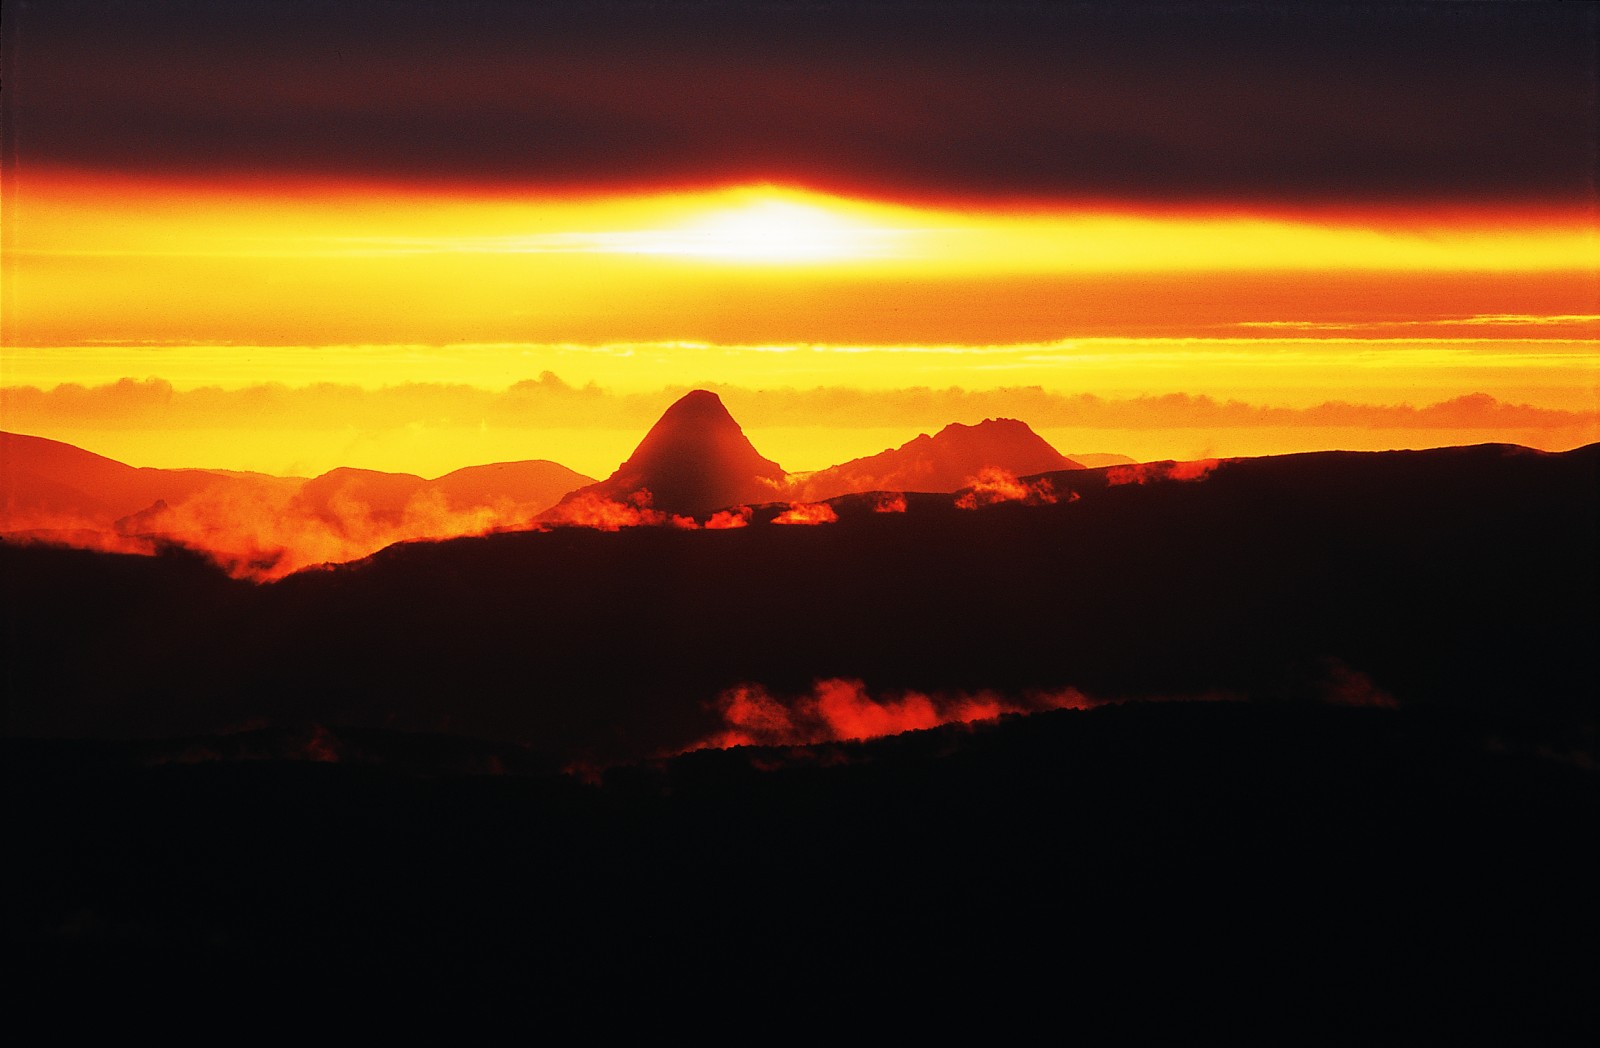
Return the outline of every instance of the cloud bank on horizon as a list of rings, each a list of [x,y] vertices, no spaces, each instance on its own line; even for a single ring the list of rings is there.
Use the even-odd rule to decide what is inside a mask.
[[[679,387],[644,393],[619,392],[594,385],[574,386],[547,371],[536,380],[523,380],[502,391],[460,384],[412,383],[376,388],[330,383],[301,386],[262,384],[241,388],[206,387],[183,390],[162,379],[127,380],[90,386],[68,383],[49,387],[0,387],[0,404],[12,425],[50,425],[68,417],[86,429],[204,429],[266,426],[291,432],[349,427],[380,429],[402,426],[420,416],[439,428],[489,425],[522,430],[641,427],[687,390]],[[1274,406],[1186,393],[1121,398],[1056,392],[1036,386],[979,389],[915,387],[869,390],[845,387],[757,388],[710,385],[710,389],[737,402],[740,418],[752,428],[926,426],[971,419],[1018,417],[1039,428],[1134,429],[1317,427],[1325,428],[1569,430],[1594,423],[1590,413],[1506,402],[1482,392],[1431,403],[1372,404],[1330,400],[1304,407]]]

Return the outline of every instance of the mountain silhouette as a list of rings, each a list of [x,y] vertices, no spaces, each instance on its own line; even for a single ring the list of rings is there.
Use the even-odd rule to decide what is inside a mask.
[[[786,475],[782,467],[758,453],[716,394],[698,389],[680,398],[664,413],[625,462],[608,479],[571,492],[561,501],[564,505],[591,495],[614,502],[637,501],[639,492],[648,492],[652,508],[668,513],[702,517],[722,508],[745,503],[770,501],[783,495]]]
[[[150,507],[159,500],[178,501],[210,487],[230,481],[228,477],[198,469],[137,468],[63,442],[22,434],[0,432],[0,531],[27,526],[42,518],[70,518],[80,525],[110,527],[114,520]]]
[[[1017,476],[1081,468],[1079,463],[1062,455],[1021,420],[988,419],[976,425],[950,424],[933,436],[923,434],[898,448],[824,469],[795,479],[793,497],[816,501],[854,492],[875,491],[950,492],[971,484],[986,469],[1000,469]]]
[[[340,466],[310,479],[232,470],[170,469],[132,466],[57,440],[0,431],[0,458],[4,479],[0,487],[0,533],[34,527],[38,521],[69,521],[76,526],[124,531],[203,494],[216,498],[268,497],[280,493],[288,500],[288,512],[331,520],[355,507],[365,516],[381,521],[397,520],[417,497],[439,497],[447,509],[459,511],[499,505],[530,516],[550,507],[575,486],[594,482],[592,478],[549,460],[523,460],[466,467],[430,480],[414,475]]]
[[[1137,460],[1129,456],[1115,453],[1082,453],[1074,452],[1071,458],[1083,468],[1089,469],[1120,465],[1132,465],[1137,464]]]
[[[441,492],[452,509],[462,509],[478,505],[491,505],[501,499],[509,499],[532,514],[551,506],[576,486],[593,483],[593,478],[550,460],[534,459],[465,467],[426,482],[426,490]]]
[[[340,519],[352,505],[361,506],[367,519],[390,524],[401,519],[419,498],[440,498],[447,509],[462,511],[480,507],[504,506],[530,517],[552,506],[576,485],[592,483],[593,479],[549,460],[524,460],[463,468],[429,481],[412,474],[339,467],[303,483],[296,495],[292,508],[330,522]]]
[[[235,471],[137,468],[62,442],[20,434],[0,433],[0,462],[4,467],[0,496],[0,537],[141,554],[172,544],[197,549],[234,574],[258,578],[278,577],[315,564],[355,560],[395,542],[523,527],[574,487],[593,479],[544,459],[469,466],[430,481],[412,474],[340,467],[310,479]]]

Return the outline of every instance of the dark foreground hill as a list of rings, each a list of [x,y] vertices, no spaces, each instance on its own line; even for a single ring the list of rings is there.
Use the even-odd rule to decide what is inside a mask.
[[[1596,777],[1597,447],[1556,455],[1487,446],[1413,453],[1343,454],[1076,471],[1032,479],[1012,503],[944,496],[839,498],[834,524],[783,527],[770,506],[736,530],[578,529],[396,546],[366,562],[261,585],[232,580],[194,554],[137,557],[0,545],[6,603],[8,983],[18,1024],[223,1010],[232,1022],[299,1018],[329,1003],[373,1028],[443,1004],[458,1023],[497,1003],[539,1028],[564,1019],[598,1030],[966,1032],[1001,1042],[1049,1031],[1261,1040],[1594,1042]],[[717,697],[743,684],[793,703],[830,677],[858,680],[867,696],[1074,693],[1092,700],[1175,699],[1033,714],[858,743],[716,750],[651,761],[727,728]]]
[[[1170,703],[1036,714],[861,743],[795,749],[706,751],[662,763],[613,770],[597,781],[455,772],[464,760],[496,761],[495,747],[370,731],[322,735],[311,754],[345,761],[200,760],[204,745],[9,743],[8,914],[13,1022],[127,1021],[161,1003],[193,1021],[210,1011],[255,1024],[335,1011],[369,1029],[409,1023],[439,1007],[460,1025],[498,1007],[539,1027],[574,1021],[593,1031],[887,1029],[903,1034],[960,1031],[1009,1043],[1042,1030],[1274,1043],[1475,1039],[1592,1044],[1597,914],[1591,834],[1599,809],[1594,771],[1417,711],[1223,703]],[[253,741],[208,740],[232,748],[274,745],[259,731]]]
[[[951,496],[910,497],[905,512],[887,513],[872,495],[835,500],[838,522],[805,528],[762,522],[729,531],[634,528],[611,534],[580,528],[394,546],[367,561],[259,585],[229,580],[196,556],[122,557],[71,550],[0,547],[8,605],[8,730],[22,736],[138,737],[206,733],[267,724],[383,727],[520,743],[554,763],[614,761],[685,748],[725,727],[717,699],[743,684],[792,700],[827,678],[860,681],[866,695],[1079,692],[1093,700],[1222,696],[1274,702],[1335,701],[1447,710],[1459,716],[1519,719],[1565,731],[1593,725],[1597,687],[1596,446],[1558,455],[1484,445],[1427,452],[1303,455],[1222,463],[1198,480],[1156,465],[1051,474],[1052,504],[1001,503],[964,511]]]

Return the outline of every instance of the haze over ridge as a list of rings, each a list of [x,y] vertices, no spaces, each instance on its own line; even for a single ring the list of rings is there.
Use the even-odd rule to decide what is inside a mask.
[[[672,404],[608,480],[595,482],[542,459],[468,467],[435,479],[344,467],[304,480],[203,471],[136,469],[55,441],[7,433],[2,447],[9,464],[0,532],[19,538],[146,553],[172,541],[205,550],[236,573],[271,578],[315,564],[356,559],[393,542],[543,526],[542,522],[612,528],[631,524],[706,521],[720,509],[740,512],[729,523],[745,523],[753,504],[812,501],[860,491],[953,491],[991,475],[1004,477],[1076,467],[1018,420],[989,420],[974,426],[951,424],[932,437],[925,434],[900,447],[815,474],[792,476],[757,452],[715,393],[695,389]],[[93,477],[99,495],[85,494],[83,477]]]

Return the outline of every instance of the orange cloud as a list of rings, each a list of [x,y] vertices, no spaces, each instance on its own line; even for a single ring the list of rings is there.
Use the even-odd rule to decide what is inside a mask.
[[[991,720],[1004,714],[1066,708],[1086,708],[1093,703],[1074,688],[1034,695],[1022,700],[1006,699],[992,693],[940,696],[908,691],[889,698],[873,698],[860,680],[830,679],[817,682],[810,693],[788,701],[778,699],[757,684],[742,684],[723,693],[716,702],[727,727],[692,749],[744,746],[790,746],[874,738],[949,724]]]
[[[160,502],[116,521],[57,512],[10,508],[0,517],[0,531],[9,541],[38,542],[104,551],[149,555],[174,544],[201,552],[234,577],[266,582],[305,568],[360,559],[396,542],[478,535],[529,527],[528,507],[503,497],[484,504],[453,506],[441,490],[422,488],[395,505],[381,505],[352,480],[308,498],[304,486],[271,478],[219,477],[216,482],[183,498]]]
[[[905,513],[907,509],[907,503],[904,494],[883,492],[877,494],[873,507],[873,513]]]
[[[709,530],[722,530],[740,528],[748,526],[752,515],[752,509],[747,506],[739,506],[732,509],[715,512],[705,523],[703,527]]]
[[[692,518],[652,509],[650,491],[640,490],[632,494],[626,502],[618,502],[592,492],[587,492],[562,503],[540,516],[540,523],[560,527],[584,527],[613,532],[625,527],[669,527],[693,531],[698,525]]]
[[[118,530],[126,535],[173,542],[201,550],[234,576],[261,579],[278,578],[305,567],[358,560],[396,542],[487,534],[493,531],[528,527],[527,514],[509,502],[453,510],[439,491],[421,491],[411,497],[397,514],[384,512],[348,493],[337,491],[325,506],[314,509],[297,504],[295,497],[278,486],[232,484],[212,488],[174,506],[163,503],[119,523]]]
[[[834,509],[826,503],[795,503],[773,519],[772,523],[782,525],[817,525],[837,522],[838,516]]]
[[[103,529],[96,522],[83,517],[56,513],[21,513],[8,515],[0,539],[14,544],[56,546],[112,553],[121,553],[150,556],[160,552],[161,542],[147,537],[122,535]]]
[[[1026,505],[1044,505],[1056,503],[1059,498],[1049,478],[1040,478],[1030,483],[1024,483],[1007,471],[992,467],[982,470],[969,489],[955,500],[957,508],[971,510],[1004,502],[1021,502]]]
[[[1165,481],[1196,481],[1204,478],[1217,468],[1223,460],[1213,458],[1186,462],[1159,462],[1117,466],[1108,469],[1105,476],[1107,486],[1118,486],[1128,484],[1143,484]]]

